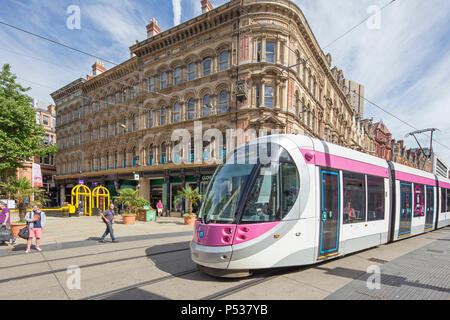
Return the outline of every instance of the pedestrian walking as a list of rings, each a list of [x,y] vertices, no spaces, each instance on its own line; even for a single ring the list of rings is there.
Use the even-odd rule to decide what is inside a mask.
[[[107,235],[108,235],[109,233],[113,243],[118,243],[119,241],[114,237],[113,228],[113,223],[115,222],[114,213],[114,204],[110,204],[109,209],[100,214],[102,218],[106,225],[106,230],[105,232],[99,241],[99,242],[103,243],[106,241],[104,241]]]
[[[5,202],[0,201],[0,223],[1,227],[5,227],[8,229],[9,229],[10,221],[10,211]],[[15,243],[15,240],[14,240],[10,243],[13,244]],[[3,244],[7,241],[2,241],[2,245]]]
[[[157,204],[157,208],[158,216],[162,216],[163,210],[163,205],[161,200],[159,200]]]
[[[38,252],[42,251],[40,248],[40,242],[42,235],[42,231],[45,227],[46,223],[46,217],[45,212],[41,211],[39,205],[35,204],[32,208],[32,210],[26,213],[25,219],[28,223],[29,233],[29,237],[27,242],[27,246],[26,253],[30,252],[31,245],[33,238],[36,238],[36,245],[35,247]]]

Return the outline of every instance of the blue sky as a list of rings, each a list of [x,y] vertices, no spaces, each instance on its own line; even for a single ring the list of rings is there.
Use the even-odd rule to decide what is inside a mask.
[[[366,97],[419,129],[435,127],[441,130],[435,137],[440,142],[450,148],[450,54],[450,1],[432,0],[398,0],[382,12],[379,29],[369,29],[365,23],[325,50],[333,55],[333,64],[344,71],[345,77],[361,83],[365,86]],[[146,38],[146,26],[152,17],[157,19],[163,31],[201,14],[200,0],[57,0],[50,1],[32,0],[0,0],[0,20],[37,33],[115,62],[120,63],[129,58],[129,46]],[[9,63],[23,85],[32,87],[31,95],[37,98],[41,107],[54,102],[48,94],[80,77],[90,74],[94,59],[0,25],[0,64]],[[367,9],[374,5],[382,7],[391,0],[294,0],[304,13],[322,48],[369,15]],[[365,108],[365,117],[384,121],[397,140],[404,139],[408,146],[417,147],[413,138],[403,138],[413,129],[366,103]],[[77,5],[81,10],[81,30],[71,30],[67,28],[67,7]],[[450,149],[435,144],[435,151],[450,165]],[[227,0],[211,0],[214,7],[224,4]],[[422,137],[421,142],[427,146],[427,137]],[[107,68],[113,66],[105,62]]]

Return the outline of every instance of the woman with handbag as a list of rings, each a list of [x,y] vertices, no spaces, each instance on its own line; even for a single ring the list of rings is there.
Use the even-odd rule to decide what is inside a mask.
[[[36,240],[36,250],[40,252],[41,251],[40,246],[40,242],[42,234],[42,230],[45,226],[46,222],[46,217],[45,213],[40,210],[38,205],[34,205],[31,211],[26,213],[25,219],[28,223],[29,233],[29,237],[28,237],[26,253],[29,253],[32,241],[35,236]]]
[[[10,221],[10,211],[7,207],[7,206],[4,202],[0,201],[0,229],[4,229],[7,230],[9,229]],[[6,241],[10,241],[10,239],[6,239],[8,240],[2,240],[1,242],[2,246]]]

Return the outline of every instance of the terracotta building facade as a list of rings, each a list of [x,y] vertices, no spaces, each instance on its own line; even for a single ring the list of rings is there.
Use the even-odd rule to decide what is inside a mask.
[[[90,186],[104,185],[114,194],[120,187],[139,186],[142,195],[154,204],[162,199],[166,210],[183,211],[187,207],[174,205],[177,191],[187,185],[198,187],[203,193],[220,159],[236,145],[249,140],[250,136],[235,134],[239,128],[241,132],[303,134],[373,154],[373,134],[356,118],[357,114],[331,73],[331,56],[322,52],[301,10],[289,1],[280,0],[274,1],[234,0],[214,9],[208,1],[202,1],[203,15],[162,32],[153,18],[147,27],[148,38],[130,47],[130,59],[108,71],[99,60],[93,66],[93,74],[86,79],[79,79],[51,94],[56,104],[59,147],[57,158],[57,179],[60,190],[60,201],[67,199],[72,187],[81,182]],[[210,139],[192,141],[190,150],[184,150],[184,157],[201,161],[191,163],[179,163],[173,148],[178,144],[171,137],[175,129],[184,129],[193,137],[200,122],[203,138],[208,130],[217,129],[222,134]],[[134,180],[135,174],[139,174],[139,180]]]
[[[46,197],[48,201],[47,206],[57,206],[57,188],[55,180],[56,174],[56,163],[54,155],[49,155],[45,157],[35,157],[23,163],[23,168],[17,170],[17,178],[26,178],[32,183],[32,167],[33,163],[40,165],[43,187],[46,192]],[[56,109],[54,105],[47,106],[47,109],[38,108],[36,104],[33,105],[36,112],[36,123],[45,129],[44,143],[53,145],[56,144]]]

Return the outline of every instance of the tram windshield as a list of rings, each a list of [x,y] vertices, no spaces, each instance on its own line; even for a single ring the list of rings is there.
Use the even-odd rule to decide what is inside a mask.
[[[297,200],[300,182],[297,168],[293,160],[286,150],[278,145],[269,143],[259,146],[246,146],[237,150],[227,159],[226,163],[218,167],[203,199],[199,217],[204,223],[221,223],[225,224],[242,223],[257,223],[279,221],[284,218]]]

